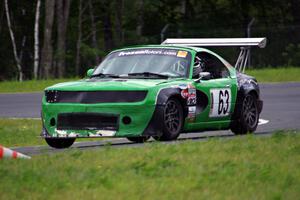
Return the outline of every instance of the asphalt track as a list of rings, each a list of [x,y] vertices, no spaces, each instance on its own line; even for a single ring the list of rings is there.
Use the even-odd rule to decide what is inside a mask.
[[[256,135],[260,136],[264,135],[268,135],[272,132],[277,130],[296,129],[300,129],[300,83],[289,83],[279,84],[261,84],[261,93],[264,105],[260,118],[264,119],[266,124],[263,124],[257,127]],[[0,94],[0,117],[11,118],[40,118],[40,112],[42,93],[18,93],[16,94]],[[124,139],[110,139],[103,141],[104,140],[93,142],[85,142],[75,143],[71,148],[88,149],[99,148],[107,145],[108,143],[115,147],[132,146],[140,146],[140,144],[134,144]],[[222,137],[229,138],[234,136],[230,131],[212,131],[210,132],[194,133],[182,134],[179,140],[174,142],[168,142],[171,144],[180,142],[188,139],[197,140],[197,141],[205,139],[209,137]],[[24,147],[14,148],[14,149],[26,154],[33,155],[43,153],[59,152],[65,150],[60,150],[52,149],[46,146],[37,146],[33,147]]]

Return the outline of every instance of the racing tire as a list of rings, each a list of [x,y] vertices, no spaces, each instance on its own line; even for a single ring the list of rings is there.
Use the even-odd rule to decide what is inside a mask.
[[[252,95],[253,94],[249,94],[244,97],[241,107],[239,110],[237,114],[237,117],[235,121],[231,127],[231,130],[234,134],[239,135],[250,133],[253,133],[256,129],[258,124],[259,118],[259,114],[256,96]]]
[[[164,109],[163,116],[163,124],[162,135],[160,136],[156,136],[152,137],[156,140],[161,141],[169,141],[177,139],[183,127],[184,122],[183,109],[181,104],[178,99],[172,98],[166,102]]]
[[[75,140],[75,138],[45,138],[45,140],[49,146],[53,147],[54,148],[61,149],[71,147]]]
[[[135,143],[143,143],[150,139],[150,136],[142,136],[140,137],[127,137],[128,140]]]

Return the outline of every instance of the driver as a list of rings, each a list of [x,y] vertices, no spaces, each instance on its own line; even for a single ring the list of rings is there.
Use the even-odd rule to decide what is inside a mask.
[[[193,70],[193,78],[198,78],[200,72],[204,72],[205,67],[205,63],[203,59],[202,59],[198,56],[196,56],[195,59]]]

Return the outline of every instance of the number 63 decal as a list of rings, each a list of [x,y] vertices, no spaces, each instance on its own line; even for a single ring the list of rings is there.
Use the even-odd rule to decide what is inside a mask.
[[[211,100],[210,114],[208,115],[211,117],[221,117],[228,116],[230,112],[231,100],[231,90],[226,88],[222,89],[212,89],[210,90]]]

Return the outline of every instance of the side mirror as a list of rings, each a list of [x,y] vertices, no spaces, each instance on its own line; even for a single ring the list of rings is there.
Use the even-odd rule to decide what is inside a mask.
[[[210,72],[200,72],[199,75],[199,79],[202,80],[207,80],[211,79],[211,75]]]
[[[89,79],[92,75],[94,71],[94,69],[89,69],[86,74],[88,78],[89,76]]]
[[[199,74],[199,78],[194,81],[199,83],[201,80],[210,80],[211,78],[211,73],[209,72],[200,72]]]

